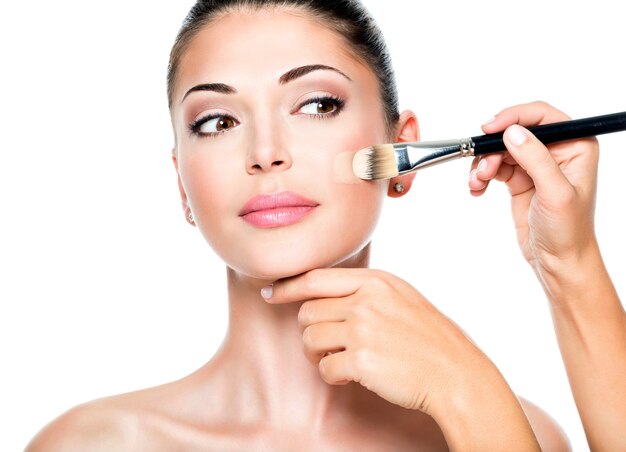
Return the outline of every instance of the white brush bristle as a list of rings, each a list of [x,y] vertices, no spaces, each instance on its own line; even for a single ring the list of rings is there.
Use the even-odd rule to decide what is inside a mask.
[[[393,144],[385,144],[383,145],[378,145],[363,149],[356,153],[353,160],[353,171],[359,178],[368,180],[379,179],[387,179],[398,176],[397,161]]]

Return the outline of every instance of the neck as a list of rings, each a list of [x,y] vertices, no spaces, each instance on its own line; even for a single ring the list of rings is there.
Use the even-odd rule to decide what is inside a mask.
[[[353,381],[345,385],[330,385],[321,378],[317,366],[306,359],[303,350],[302,334],[299,329],[297,317],[302,302],[279,305],[268,304],[260,295],[261,288],[272,282],[249,278],[228,268],[229,326],[226,336],[217,353],[206,367],[219,382],[219,393],[224,396],[225,408],[238,422],[279,427],[282,431],[290,429],[297,430],[306,426],[307,431],[318,431],[329,422],[334,422],[359,405],[359,401],[377,396]],[[354,256],[336,266],[343,267],[363,268],[369,265],[369,244]]]

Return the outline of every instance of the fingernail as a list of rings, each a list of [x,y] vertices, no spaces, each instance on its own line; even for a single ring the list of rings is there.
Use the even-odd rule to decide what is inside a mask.
[[[271,298],[273,294],[273,286],[271,285],[264,287],[261,290],[261,294],[264,299],[266,299],[266,300]]]
[[[511,143],[517,146],[521,146],[527,140],[527,136],[523,128],[517,125],[513,125],[507,129],[506,133],[508,138]]]
[[[477,179],[477,169],[472,169],[470,173],[470,181],[476,181]]]
[[[479,162],[477,169],[480,173],[481,172],[487,169],[487,162],[485,159],[481,159]]]
[[[496,116],[493,116],[493,117],[483,124],[483,126],[491,124],[496,121]]]

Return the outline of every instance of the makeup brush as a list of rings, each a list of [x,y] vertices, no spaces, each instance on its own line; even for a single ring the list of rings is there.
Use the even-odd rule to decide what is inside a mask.
[[[506,151],[503,139],[503,132],[453,140],[422,142],[409,142],[377,145],[360,150],[354,155],[352,164],[354,173],[360,178],[368,180],[377,179],[387,179],[400,175],[416,171],[420,169],[464,157],[481,155],[490,153]],[[626,112],[547,124],[528,128],[542,143],[547,144],[575,139],[591,137],[597,135],[622,131],[626,131]]]

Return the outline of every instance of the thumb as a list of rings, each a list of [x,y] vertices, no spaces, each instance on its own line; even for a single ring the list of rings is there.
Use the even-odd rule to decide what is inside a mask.
[[[528,174],[532,179],[537,190],[545,195],[551,193],[555,194],[563,190],[565,187],[570,188],[569,180],[565,176],[545,145],[541,142],[528,130],[520,125],[514,124],[507,128],[503,136],[504,142],[509,152],[516,161]]]

